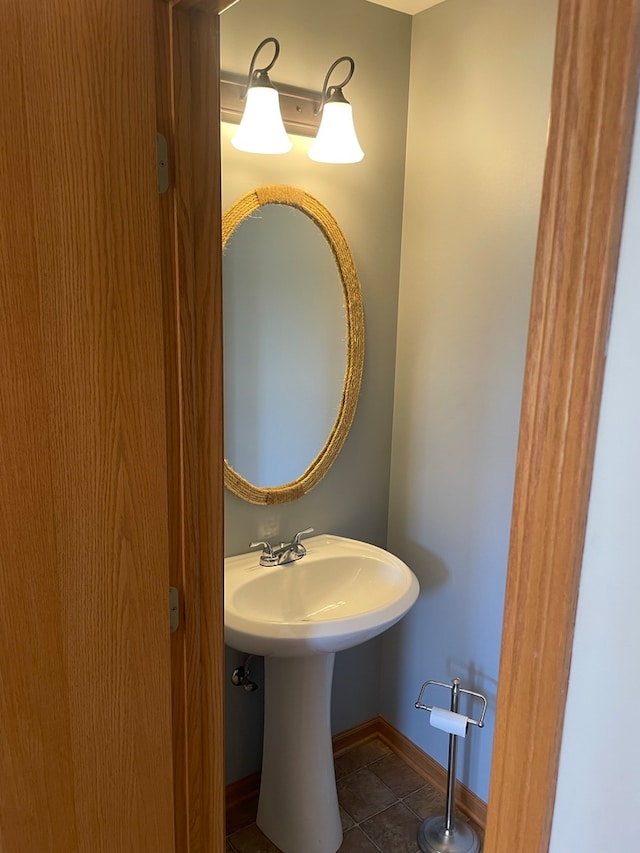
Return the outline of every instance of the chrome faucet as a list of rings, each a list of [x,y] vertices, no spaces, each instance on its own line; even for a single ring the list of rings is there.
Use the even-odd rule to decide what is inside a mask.
[[[251,548],[260,547],[263,549],[260,557],[260,565],[266,567],[285,564],[300,560],[307,552],[305,546],[301,543],[302,536],[313,532],[314,528],[308,528],[295,534],[291,542],[286,543],[282,542],[279,546],[273,546],[266,542],[261,541],[249,543]]]

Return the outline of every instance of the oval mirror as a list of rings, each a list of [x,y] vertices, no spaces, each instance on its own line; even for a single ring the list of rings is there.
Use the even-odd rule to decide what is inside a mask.
[[[225,486],[236,495],[253,504],[275,504],[294,500],[311,490],[327,472],[342,447],[354,417],[362,375],[364,351],[364,323],[361,290],[352,256],[342,231],[326,207],[303,190],[285,185],[263,186],[241,197],[223,216],[224,355],[225,369]]]

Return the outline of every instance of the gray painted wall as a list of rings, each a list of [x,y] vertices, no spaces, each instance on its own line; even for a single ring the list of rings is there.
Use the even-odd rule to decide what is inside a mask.
[[[228,207],[241,195],[261,184],[284,183],[300,186],[318,198],[336,217],[349,243],[359,273],[364,299],[366,339],[363,385],[353,427],[341,453],[328,475],[313,492],[294,503],[272,508],[252,506],[227,493],[225,509],[226,554],[245,552],[251,540],[268,538],[274,541],[312,525],[317,532],[332,532],[365,540],[382,546],[386,545],[397,308],[399,276],[411,28],[411,17],[359,0],[326,0],[322,3],[303,3],[292,0],[243,0],[221,15],[221,68],[246,74],[254,48],[266,36],[275,35],[281,42],[281,54],[270,76],[273,81],[320,90],[327,68],[342,54],[354,56],[356,73],[344,93],[353,105],[355,124],[366,157],[360,164],[341,166],[314,163],[305,154],[312,140],[294,136],[294,150],[288,154],[271,157],[239,153],[229,145],[234,126],[222,126],[223,178],[223,209]],[[341,731],[378,714],[380,639],[337,655],[334,683],[333,730]],[[255,772],[260,763],[263,691],[248,694],[229,685],[225,688],[227,724],[227,781]],[[227,677],[244,656],[228,649],[226,663]],[[256,674],[262,683],[261,661],[256,661]]]
[[[418,745],[446,765],[448,738],[428,725],[428,715],[413,707],[422,680],[461,677],[467,687],[485,693],[491,703],[485,730],[473,729],[459,752],[459,777],[482,798],[487,800],[514,472],[527,328],[546,139],[557,0],[450,0],[414,17],[395,393],[388,546],[413,568],[422,584],[419,601],[407,618],[384,638],[381,702],[382,714]],[[439,704],[448,704],[448,694],[430,696]]]

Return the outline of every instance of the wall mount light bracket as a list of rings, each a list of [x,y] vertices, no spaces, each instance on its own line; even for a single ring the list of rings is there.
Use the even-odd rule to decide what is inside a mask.
[[[317,111],[322,99],[321,93],[280,83],[273,83],[279,94],[280,107],[283,121],[287,133],[309,137],[316,137],[322,115]],[[243,97],[246,91],[247,75],[221,71],[220,92],[220,116],[222,121],[239,124],[245,105]]]

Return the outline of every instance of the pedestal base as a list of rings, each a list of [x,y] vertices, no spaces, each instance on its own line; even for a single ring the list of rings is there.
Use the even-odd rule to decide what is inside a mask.
[[[418,845],[422,853],[480,853],[480,843],[473,829],[465,821],[453,819],[451,831],[447,832],[445,828],[445,816],[434,816],[424,821],[418,830]]]
[[[257,825],[268,838],[285,853],[336,853],[342,843],[343,835],[337,798],[330,723],[330,709],[334,654],[293,658],[265,657],[265,712],[263,758]]]

